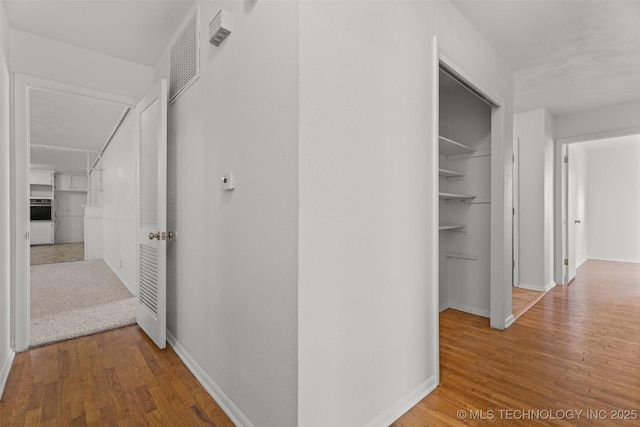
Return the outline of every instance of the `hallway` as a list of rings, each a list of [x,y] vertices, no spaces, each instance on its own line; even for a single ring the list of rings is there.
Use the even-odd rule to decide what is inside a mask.
[[[393,427],[451,426],[460,424],[459,410],[471,425],[577,425],[586,426],[637,425],[640,411],[640,390],[637,385],[640,368],[640,264],[621,263],[589,260],[579,269],[575,281],[568,286],[557,286],[505,331],[490,329],[487,319],[452,310],[444,311],[440,317],[441,385],[395,423]],[[524,414],[515,410],[572,411],[560,413],[565,419],[523,420]],[[475,414],[485,421],[472,421],[470,411],[484,410]],[[627,420],[614,420],[618,414]]]

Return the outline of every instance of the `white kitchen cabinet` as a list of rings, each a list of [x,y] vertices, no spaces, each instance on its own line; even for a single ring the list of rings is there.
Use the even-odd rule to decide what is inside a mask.
[[[87,192],[87,179],[86,175],[61,174],[57,174],[55,179],[56,189],[58,191],[70,191]]]
[[[33,245],[54,244],[54,225],[53,221],[31,221],[30,224],[30,244]]]
[[[37,185],[53,185],[53,179],[54,173],[50,171],[42,171],[30,170],[30,184]]]

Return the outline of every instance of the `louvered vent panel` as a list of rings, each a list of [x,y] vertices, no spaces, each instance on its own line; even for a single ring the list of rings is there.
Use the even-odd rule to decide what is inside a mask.
[[[158,251],[153,247],[141,245],[139,247],[140,272],[139,279],[139,299],[140,303],[149,309],[153,314],[157,316],[158,288],[158,281],[157,277],[158,265]]]
[[[188,22],[180,35],[171,49],[170,54],[170,72],[169,101],[172,102],[188,88],[199,76],[199,28],[198,9],[193,16]]]
[[[158,121],[160,105],[157,99],[140,115],[139,131],[140,187],[139,195],[140,219],[140,226],[156,226],[158,217],[157,205],[158,187],[158,148],[157,144],[158,136]]]

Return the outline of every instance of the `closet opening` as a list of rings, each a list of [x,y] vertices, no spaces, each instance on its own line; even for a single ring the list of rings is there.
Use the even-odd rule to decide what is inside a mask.
[[[439,72],[439,113],[438,117],[439,139],[439,311],[452,309],[487,318],[492,318],[492,279],[495,251],[492,247],[492,218],[495,214],[494,209],[501,209],[492,203],[492,168],[503,166],[502,162],[492,161],[492,149],[497,138],[492,138],[492,116],[500,106],[447,63],[440,59]]]

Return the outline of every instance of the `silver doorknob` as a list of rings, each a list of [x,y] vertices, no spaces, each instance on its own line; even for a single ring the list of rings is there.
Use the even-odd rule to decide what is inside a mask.
[[[157,233],[150,232],[148,236],[149,239],[152,240],[156,239],[160,240],[160,234],[159,232],[155,232]]]
[[[581,223],[581,220],[578,219],[574,221],[574,223],[579,224]]]

